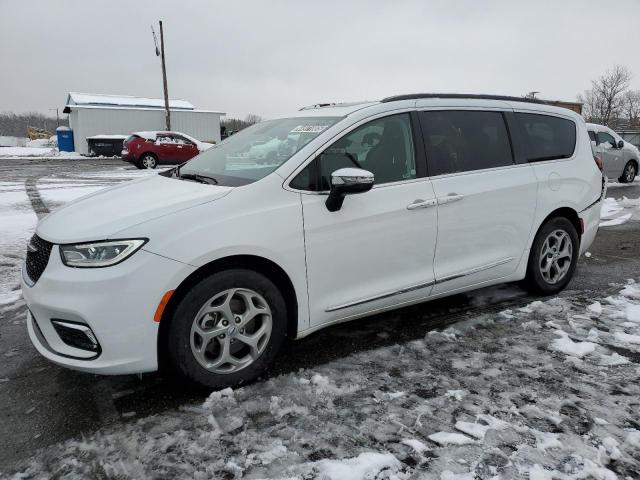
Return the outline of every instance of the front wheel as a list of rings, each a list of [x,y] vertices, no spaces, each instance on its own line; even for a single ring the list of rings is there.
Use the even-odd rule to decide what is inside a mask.
[[[527,290],[537,294],[550,295],[555,294],[564,289],[571,279],[576,267],[580,246],[578,234],[574,226],[566,217],[556,217],[546,222],[539,230],[534,240],[530,254],[526,276],[523,285]]]
[[[217,273],[204,279],[187,293],[176,307],[169,329],[167,350],[170,364],[179,375],[196,384],[215,389],[235,386],[249,381],[260,375],[272,361],[283,342],[286,332],[286,305],[278,288],[266,277],[256,272],[242,269],[235,269]]]
[[[632,183],[634,180],[637,173],[637,169],[635,163],[629,160],[625,166],[622,174],[619,178],[620,183]]]

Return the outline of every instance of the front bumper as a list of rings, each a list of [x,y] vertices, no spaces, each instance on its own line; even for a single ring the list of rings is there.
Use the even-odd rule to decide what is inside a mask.
[[[61,262],[58,245],[54,245],[47,266],[39,280],[32,286],[24,279],[26,273],[23,269],[22,290],[29,311],[27,324],[30,338],[39,353],[54,363],[81,371],[104,374],[125,374],[153,371],[158,369],[157,348],[158,323],[152,321],[155,311],[164,293],[177,287],[182,280],[194,270],[192,266],[141,250],[120,264],[103,268],[69,268]],[[63,340],[51,320],[60,320],[88,327],[97,340],[98,348],[94,351],[76,348]]]

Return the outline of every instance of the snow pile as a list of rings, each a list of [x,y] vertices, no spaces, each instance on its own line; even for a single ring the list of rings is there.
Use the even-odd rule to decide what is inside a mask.
[[[49,158],[53,157],[61,159],[76,159],[87,158],[76,152],[70,152],[58,151],[57,148],[48,146],[29,146],[25,147],[0,147],[0,157],[17,158]]]
[[[372,478],[383,470],[388,470],[397,471],[400,467],[400,463],[392,454],[383,454],[371,452],[365,452],[354,458],[343,460],[323,460],[317,463],[317,469],[321,478],[328,480],[363,480],[368,478]]]
[[[620,225],[629,221],[640,208],[640,198],[634,199],[629,199],[626,197],[616,200],[617,199],[607,197],[603,201],[601,207],[601,220],[599,226],[604,227]],[[625,208],[627,210],[631,209],[632,211],[628,213],[625,212]]]
[[[413,479],[611,479],[638,478],[640,467],[640,424],[637,413],[640,394],[640,346],[632,340],[639,332],[640,285],[630,280],[617,294],[603,298],[580,298],[570,294],[512,309],[506,317],[500,313],[471,317],[441,332],[425,332],[422,338],[353,354],[319,366],[273,377],[238,389],[213,392],[203,403],[122,424],[46,449],[22,466],[18,475],[33,477],[203,478],[408,480]]]
[[[556,334],[560,337],[552,342],[551,346],[554,350],[579,358],[581,358],[588,354],[592,353],[596,348],[596,344],[591,342],[576,342],[572,341],[568,334],[561,330],[556,330]]]

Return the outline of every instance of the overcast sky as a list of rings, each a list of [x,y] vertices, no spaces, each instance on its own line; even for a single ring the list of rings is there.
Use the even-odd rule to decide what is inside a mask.
[[[335,1],[268,1],[62,0],[48,1],[0,0],[0,111],[52,113],[47,109],[64,106],[68,91],[162,97],[161,63],[155,55],[150,25],[160,19],[164,21],[170,98],[188,99],[199,108],[219,110],[240,118],[251,112],[270,118],[310,104],[333,101],[375,100],[393,94],[417,92],[455,92],[521,95],[536,89],[543,98],[571,100],[590,85],[590,81],[617,63],[628,66],[634,74],[632,87],[640,90],[640,0],[582,1],[505,0],[483,1],[411,1],[407,0]]]

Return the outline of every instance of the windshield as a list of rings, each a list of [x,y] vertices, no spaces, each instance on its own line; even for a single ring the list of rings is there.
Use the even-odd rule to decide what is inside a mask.
[[[342,117],[297,117],[264,121],[240,131],[219,144],[207,150],[179,168],[178,176],[182,177],[197,176],[213,178],[218,185],[239,186],[254,182],[271,173],[322,132],[337,122]]]

